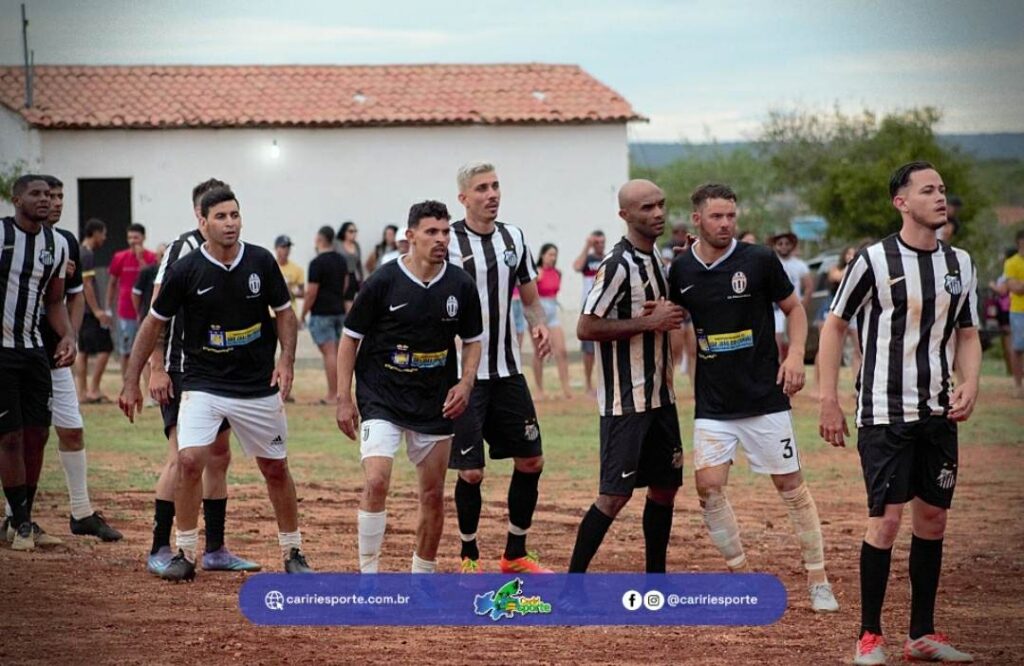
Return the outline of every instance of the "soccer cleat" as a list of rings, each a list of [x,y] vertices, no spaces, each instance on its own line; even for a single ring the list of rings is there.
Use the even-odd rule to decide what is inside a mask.
[[[314,573],[313,569],[309,566],[304,556],[301,552],[299,548],[292,548],[284,562],[285,572],[291,574],[301,574]]]
[[[169,563],[160,574],[160,578],[173,582],[190,581],[194,580],[196,567],[194,562],[190,562],[185,556],[183,551],[179,549],[178,554],[173,557]]]
[[[35,521],[31,523],[35,545],[40,546],[55,546],[64,544],[62,540],[45,532]]]
[[[820,613],[839,612],[839,605],[834,595],[830,584],[826,582],[812,585],[809,587],[809,591],[812,605],[812,611]]]
[[[472,559],[468,557],[463,557],[461,560],[460,569],[460,573],[465,574],[477,574],[484,573],[478,559]]]
[[[26,551],[33,550],[36,544],[34,539],[35,535],[33,529],[33,523],[25,522],[14,532],[14,536],[10,539],[12,550],[21,551]]]
[[[908,661],[921,661],[970,663],[974,661],[973,656],[967,653],[958,650],[950,645],[946,636],[938,633],[924,635],[916,639],[908,638],[904,644],[904,658]]]
[[[884,644],[884,639],[882,635],[876,634],[866,630],[856,643],[853,664],[860,666],[884,666],[886,663],[886,656],[883,648]]]
[[[169,546],[163,546],[155,553],[151,553],[147,559],[147,571],[157,576],[161,576],[163,572],[170,563],[173,558],[173,554]]]
[[[522,557],[509,560],[503,555],[500,560],[500,569],[502,573],[547,574],[555,573],[553,571],[544,567],[539,563],[537,553],[534,552]]]
[[[109,526],[100,512],[93,512],[91,515],[79,520],[72,517],[70,519],[70,530],[73,535],[82,535],[95,536],[106,542],[115,542],[120,540],[124,537],[119,531]]]
[[[209,571],[232,571],[255,572],[260,571],[262,567],[259,563],[247,560],[236,555],[230,552],[225,545],[215,551],[204,553],[202,560],[202,569]]]

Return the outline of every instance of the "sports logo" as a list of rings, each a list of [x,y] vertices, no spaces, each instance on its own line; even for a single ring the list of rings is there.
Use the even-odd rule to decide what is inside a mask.
[[[529,421],[525,423],[524,432],[524,437],[529,441],[535,441],[539,436],[539,429],[537,423],[534,421]]]
[[[251,273],[248,279],[248,285],[250,290],[252,294],[258,294],[260,290],[261,285],[261,281],[259,276],[255,273]]]
[[[742,271],[738,271],[732,275],[731,284],[734,293],[739,294],[743,293],[747,287],[747,277]]]
[[[680,447],[673,452],[672,460],[671,464],[674,469],[679,469],[683,467],[683,451]]]
[[[370,430],[369,426],[364,424],[362,431],[362,440],[364,443],[368,441],[370,436]]]
[[[958,273],[954,274],[950,273],[945,276],[944,285],[945,290],[951,295],[956,296],[962,294],[963,290],[962,282]]]
[[[38,258],[41,264],[45,266],[49,266],[53,265],[54,261],[53,254],[49,248],[45,248],[39,251]]]
[[[526,597],[522,595],[523,582],[522,578],[516,578],[501,586],[498,590],[475,596],[474,601],[474,611],[476,615],[489,616],[491,620],[495,622],[504,617],[513,618],[517,612],[521,615],[534,614],[551,614],[553,605],[544,601],[538,596]]]
[[[449,317],[455,317],[458,312],[458,307],[459,307],[457,298],[453,295],[448,297],[446,304],[446,310]]]
[[[516,253],[514,248],[509,248],[504,251],[503,256],[503,260],[506,266],[511,268],[516,266]]]
[[[939,473],[936,480],[938,486],[945,490],[949,490],[954,487],[956,480],[955,470],[945,466]]]

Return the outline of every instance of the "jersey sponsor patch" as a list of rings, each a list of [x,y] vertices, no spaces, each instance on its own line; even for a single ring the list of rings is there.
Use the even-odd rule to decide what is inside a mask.
[[[225,348],[243,346],[251,343],[261,337],[261,324],[257,323],[242,330],[224,331],[219,325],[212,325],[209,330],[207,343],[210,347],[219,348]]]
[[[702,352],[709,353],[714,353],[729,352],[747,348],[752,348],[754,346],[753,337],[753,333],[751,329],[737,332],[707,335],[700,333],[697,334],[699,346]]]
[[[413,372],[424,369],[444,367],[448,357],[448,350],[433,352],[410,352],[407,346],[400,345],[391,353],[390,363],[385,364],[388,368],[405,372]]]

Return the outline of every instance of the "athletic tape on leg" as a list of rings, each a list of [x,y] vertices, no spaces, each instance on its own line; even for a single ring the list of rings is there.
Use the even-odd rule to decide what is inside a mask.
[[[819,517],[814,500],[805,484],[801,484],[797,489],[790,491],[780,491],[780,495],[785,503],[791,523],[800,543],[803,561],[806,571],[824,570],[823,542]]]
[[[738,523],[724,490],[709,493],[702,502],[703,518],[711,539],[725,559],[728,567],[734,571],[744,569],[746,565],[746,559],[740,538]]]

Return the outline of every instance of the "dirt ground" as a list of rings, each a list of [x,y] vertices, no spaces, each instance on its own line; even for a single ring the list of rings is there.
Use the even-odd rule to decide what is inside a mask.
[[[0,664],[39,663],[355,663],[359,662],[548,663],[824,664],[848,662],[859,622],[858,559],[866,508],[855,456],[819,451],[802,455],[805,469],[835,470],[817,475],[812,486],[823,522],[828,570],[842,608],[838,615],[820,616],[810,612],[798,551],[780,501],[766,479],[738,476],[729,487],[748,555],[757,570],[778,574],[790,593],[789,609],[777,625],[753,628],[434,628],[282,628],[253,626],[239,613],[237,592],[245,574],[200,572],[195,584],[171,585],[146,574],[144,560],[150,538],[152,493],[93,494],[97,506],[117,506],[125,541],[103,545],[92,539],[69,537],[65,546],[26,554],[0,548],[0,585],[5,603],[0,618]],[[1024,447],[1008,444],[961,448],[961,474],[947,536],[936,624],[985,664],[1024,663]],[[310,563],[321,571],[352,571],[357,560],[355,527],[358,481],[313,485],[299,482],[302,527]],[[529,541],[557,571],[566,569],[578,522],[593,498],[590,489],[568,490],[551,480],[542,483],[540,504]],[[261,561],[268,570],[281,570],[271,508],[260,485],[231,488],[227,542],[237,552]],[[722,564],[701,523],[690,477],[680,494],[669,555],[669,571],[717,571]],[[592,566],[595,571],[643,571],[640,501],[633,501],[613,527]],[[906,524],[896,548],[883,621],[892,664],[897,661],[909,611],[908,553],[909,529]],[[382,570],[407,571],[414,527],[415,497],[399,490],[391,499]],[[492,572],[504,541],[504,478],[491,477],[481,524],[480,544]],[[39,521],[57,534],[66,534],[65,496],[50,491],[37,501]],[[454,508],[449,491],[447,532],[442,543],[441,567],[448,572],[456,567]]]

